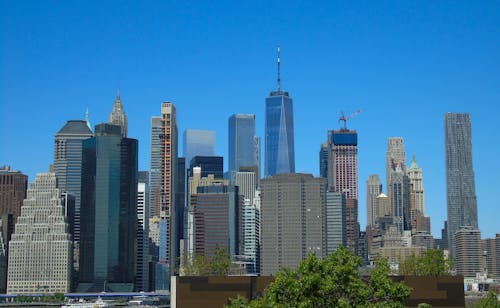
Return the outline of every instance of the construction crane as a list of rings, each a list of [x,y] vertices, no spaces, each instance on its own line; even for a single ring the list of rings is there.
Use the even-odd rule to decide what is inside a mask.
[[[341,116],[339,118],[339,122],[342,121],[344,122],[343,129],[341,130],[348,130],[347,127],[347,122],[348,120],[353,118],[362,112],[362,110],[360,109],[355,112],[351,114],[346,116],[342,110],[341,112]]]

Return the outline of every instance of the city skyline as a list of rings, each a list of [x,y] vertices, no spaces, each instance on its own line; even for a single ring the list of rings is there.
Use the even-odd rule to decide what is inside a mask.
[[[139,170],[149,169],[150,118],[157,114],[161,102],[170,101],[177,106],[179,131],[189,128],[215,130],[218,136],[216,155],[227,157],[227,118],[234,113],[256,113],[256,135],[264,139],[264,98],[275,86],[275,46],[281,44],[283,88],[293,93],[294,110],[296,171],[319,175],[318,151],[329,129],[339,129],[340,111],[363,109],[363,113],[348,122],[348,128],[358,130],[359,140],[360,223],[363,229],[366,223],[365,184],[369,174],[378,174],[381,179],[385,178],[385,154],[387,138],[397,136],[404,137],[407,157],[416,155],[425,177],[427,215],[432,218],[432,233],[438,237],[446,216],[445,154],[443,116],[447,112],[471,112],[473,156],[480,229],[483,237],[493,237],[496,232],[494,217],[488,213],[495,211],[498,167],[494,162],[500,147],[493,142],[494,103],[500,99],[498,76],[500,45],[497,39],[500,8],[498,3],[432,5],[428,4],[368,4],[364,7],[349,7],[335,2],[321,9],[307,4],[289,4],[288,11],[273,20],[278,4],[260,4],[250,8],[243,4],[233,4],[222,10],[220,6],[201,5],[195,8],[178,4],[167,5],[158,3],[157,14],[148,6],[138,4],[121,7],[115,4],[82,4],[77,11],[71,4],[61,4],[48,10],[45,4],[13,4],[1,3],[2,43],[0,82],[1,141],[0,165],[6,164],[29,175],[31,183],[36,173],[45,172],[52,160],[54,134],[69,120],[83,120],[88,106],[92,124],[107,121],[118,87],[128,118],[128,135],[139,140]],[[233,19],[230,12],[246,11],[246,15]],[[171,21],[167,22],[161,13],[170,10]],[[24,127],[15,126],[21,118]],[[383,192],[388,193],[383,180]],[[148,16],[148,23],[140,24]]]

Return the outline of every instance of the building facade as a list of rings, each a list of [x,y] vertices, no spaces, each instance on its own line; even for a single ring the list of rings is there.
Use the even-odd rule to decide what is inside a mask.
[[[128,118],[124,110],[123,104],[120,97],[119,91],[113,105],[113,109],[109,117],[109,123],[116,125],[121,127],[121,132],[123,137],[125,138],[127,137],[128,129]]]
[[[294,132],[293,107],[293,101],[288,92],[282,91],[280,81],[280,53],[278,47],[278,86],[276,91],[272,91],[266,99],[265,128],[265,178],[277,174],[295,173]]]
[[[7,292],[11,294],[56,293],[54,292],[66,293],[70,291],[72,266],[72,242],[63,199],[60,191],[57,187],[57,181],[54,173],[38,173],[34,183],[30,185],[27,196],[23,203],[21,214],[18,218],[14,233],[9,244],[9,259],[7,287]]]
[[[347,246],[347,231],[346,227],[347,217],[346,200],[345,195],[339,192],[332,192],[328,191],[326,195],[325,212],[324,216],[325,220],[324,224],[325,238],[325,255],[329,255],[335,252],[340,245]]]
[[[79,292],[124,291],[134,291],[136,268],[136,255],[138,164],[138,140],[122,137],[121,127],[114,124],[104,123],[95,126],[95,137],[83,141],[81,221]]]
[[[372,226],[375,224],[376,216],[376,212],[377,212],[375,208],[376,204],[376,199],[382,192],[382,184],[378,175],[370,175],[366,183],[367,199],[367,226]]]
[[[151,195],[150,193],[150,217],[160,217],[161,200],[160,196],[161,188],[162,150],[162,141],[161,137],[163,133],[162,118],[159,116],[153,116],[151,119],[151,133],[150,140],[151,138],[150,153],[150,178],[149,182]]]
[[[479,230],[469,226],[460,228],[455,234],[453,241],[455,245],[455,251],[454,264],[457,274],[462,275],[465,277],[476,277],[476,273],[481,273],[484,267],[484,263],[481,238],[481,234]]]
[[[255,134],[255,114],[234,114],[229,118],[228,125],[228,132],[229,138],[228,142],[229,152],[228,150],[229,158],[228,164],[230,177],[232,180],[234,173],[240,170],[240,167],[256,166],[258,171],[260,168],[260,139]]]
[[[215,156],[216,138],[216,132],[211,130],[185,129],[183,136],[183,156],[186,160],[187,164],[189,164],[194,156]]]
[[[137,240],[136,269],[136,273],[135,290],[145,292],[149,290],[149,184],[148,186],[149,178],[149,172],[145,171],[139,171],[139,179],[137,191],[137,231],[136,236]]]
[[[482,250],[485,254],[486,268],[488,277],[495,279],[500,279],[500,234],[497,233],[495,238],[491,238],[482,240]]]
[[[261,275],[273,275],[281,268],[285,267],[294,268],[312,252],[321,257],[323,254],[324,237],[323,222],[323,212],[325,205],[326,180],[322,178],[314,178],[309,174],[280,174],[261,180],[261,241]]]
[[[476,229],[478,228],[477,199],[476,199],[474,174],[472,162],[472,139],[470,115],[467,113],[447,113],[445,116],[445,131],[446,165],[447,197],[448,245],[452,256],[454,256],[455,247],[453,242],[455,233],[463,226],[470,226]]]
[[[387,195],[391,201],[393,197],[392,173],[396,171],[396,167],[399,165],[404,173],[406,174],[406,155],[404,147],[404,141],[402,137],[389,137],[388,140],[388,146],[386,154],[386,179]]]

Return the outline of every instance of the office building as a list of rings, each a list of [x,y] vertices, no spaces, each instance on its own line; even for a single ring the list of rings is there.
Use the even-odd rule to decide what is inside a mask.
[[[2,235],[7,245],[14,229],[14,225],[21,211],[21,207],[26,196],[28,184],[28,176],[19,171],[11,170],[10,166],[4,165],[6,166],[0,167],[0,213],[3,224],[2,225]]]
[[[392,173],[396,171],[396,167],[399,165],[405,175],[406,173],[406,155],[404,147],[404,141],[402,137],[389,137],[388,140],[388,146],[386,154],[386,178],[387,194],[392,203],[393,197]]]
[[[136,269],[136,273],[135,290],[144,292],[149,290],[149,171],[140,171],[137,192],[137,231],[136,236],[137,240]]]
[[[215,178],[219,179],[224,177],[223,166],[223,156],[195,156],[190,160],[189,171],[189,176],[192,176],[192,171],[194,167],[200,167],[202,172],[201,176],[206,177],[211,174],[213,174]]]
[[[326,180],[322,178],[315,178],[309,174],[280,174],[261,180],[261,187],[261,275],[274,275],[280,268],[287,267],[293,269],[310,254],[314,253],[318,256],[323,256],[324,235],[323,224],[324,226],[323,213],[325,206]]]
[[[367,190],[367,226],[369,227],[374,225],[377,215],[377,210],[375,209],[376,203],[376,199],[382,192],[382,184],[380,180],[378,175],[370,175],[366,183],[367,187],[366,192]]]
[[[186,219],[185,217],[187,213],[186,210],[187,205],[186,202],[186,162],[184,157],[178,157],[177,162],[177,171],[176,176],[177,178],[176,182],[175,201],[177,205],[176,208],[177,231],[178,237],[182,241],[185,237]],[[184,249],[182,244],[179,247],[179,253],[182,254],[180,250]]]
[[[228,133],[229,137],[228,144],[229,161],[228,162],[230,178],[232,181],[234,178],[234,173],[240,170],[240,167],[256,166],[258,171],[260,168],[260,140],[255,134],[255,114],[234,114],[229,118],[228,125]]]
[[[324,231],[325,231],[325,255],[329,255],[335,252],[340,245],[347,247],[347,233],[346,224],[347,220],[346,215],[346,202],[345,195],[339,192],[332,192],[328,191],[326,194]]]
[[[150,190],[150,217],[160,217],[161,199],[161,191],[162,175],[162,139],[163,129],[162,118],[159,116],[153,116],[151,119],[151,133],[150,140],[151,138],[150,155],[150,178],[149,182]]]
[[[269,97],[266,98],[265,129],[265,178],[277,174],[295,173],[294,134],[293,107],[293,101],[288,92],[281,90],[280,69],[280,50],[278,47],[278,77],[277,90],[270,93]]]
[[[194,255],[213,256],[217,247],[226,249],[232,259],[239,253],[239,246],[240,236],[239,231],[242,203],[237,187],[229,185],[226,179],[225,180],[213,181],[208,185],[199,185],[196,190],[196,193],[190,195],[190,204],[193,210],[194,226]]]
[[[495,279],[500,279],[500,234],[497,233],[495,238],[491,238],[482,240],[482,250],[485,255],[486,268],[488,277]]]
[[[445,131],[446,165],[447,197],[448,245],[452,256],[454,256],[454,248],[453,241],[455,233],[463,226],[470,226],[477,230],[478,226],[477,202],[476,198],[474,174],[472,162],[472,140],[470,114],[466,113],[447,113],[445,116]]]
[[[123,137],[125,138],[127,137],[128,127],[128,119],[126,114],[125,113],[122,101],[121,100],[119,91],[118,90],[117,96],[115,100],[113,105],[113,109],[109,117],[109,123],[116,125],[121,127],[121,132]]]
[[[194,156],[215,156],[216,138],[216,132],[211,130],[185,129],[183,136],[183,156],[188,164],[189,164]]]
[[[129,292],[134,290],[136,267],[136,254],[138,166],[138,140],[122,137],[121,127],[114,124],[104,123],[95,126],[95,137],[83,141],[81,213],[80,267],[78,292]]]
[[[75,214],[73,220],[71,234],[72,234],[74,254],[73,258],[75,274],[78,272],[79,266],[80,221],[81,191],[82,144],[83,141],[94,136],[86,121],[80,120],[70,120],[55,134],[54,153],[54,171],[56,175],[58,188],[63,192],[70,194],[75,197]]]
[[[235,185],[239,187],[239,192],[245,199],[249,199],[249,204],[253,204],[254,195],[259,185],[259,181],[258,177],[257,172],[253,171],[239,171],[235,173]]]
[[[175,198],[176,189],[178,148],[178,136],[176,110],[175,106],[170,102],[164,102],[161,107],[162,124],[161,145],[161,183],[160,200],[161,198],[160,217],[160,242],[159,261],[158,268],[162,269],[157,274],[157,281],[163,277],[167,277],[168,281],[161,282],[162,289],[169,284],[169,277],[177,272],[180,252],[179,247],[179,239],[177,231],[177,204]],[[158,284],[155,290],[160,290]],[[161,231],[164,227],[164,232]]]
[[[455,234],[453,241],[455,245],[455,251],[454,264],[457,274],[462,275],[465,277],[476,277],[476,273],[481,273],[484,267],[484,263],[482,247],[481,234],[479,230],[469,226],[460,228]]]
[[[57,181],[54,173],[41,173],[36,176],[36,181],[29,186],[27,197],[23,203],[21,214],[18,218],[14,233],[9,245],[7,292],[11,294],[56,293],[66,293],[70,291],[72,264],[72,244],[69,226],[67,222],[63,198],[61,198],[61,192],[57,187]]]
[[[399,164],[395,166],[395,170],[391,171],[391,178],[390,178],[392,198],[391,200],[393,221],[397,228],[401,233],[406,230],[411,230],[410,223],[410,202],[409,181],[407,175],[403,171],[403,167]]]

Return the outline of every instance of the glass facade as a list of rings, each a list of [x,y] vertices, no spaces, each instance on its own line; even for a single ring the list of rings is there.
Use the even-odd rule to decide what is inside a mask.
[[[260,151],[259,142],[256,142],[255,129],[255,114],[234,114],[229,119],[228,127],[229,137],[228,143],[229,145],[229,159],[228,166],[231,177],[234,177],[234,173],[238,171],[240,167],[256,166],[259,170],[259,153]]]
[[[215,151],[216,135],[215,131],[206,130],[186,129],[183,136],[183,155],[188,163],[189,163],[194,156],[215,156]]]
[[[120,291],[132,291],[134,286],[137,213],[138,153],[138,141],[134,139],[122,138],[120,127],[112,124],[101,124],[96,126],[95,132],[96,136],[83,142],[82,183],[80,272],[78,292]]]
[[[295,172],[294,137],[293,110],[293,99],[289,97],[287,92],[279,91],[271,92],[270,96],[266,99],[265,150],[265,176],[268,177],[276,174],[291,173]]]

